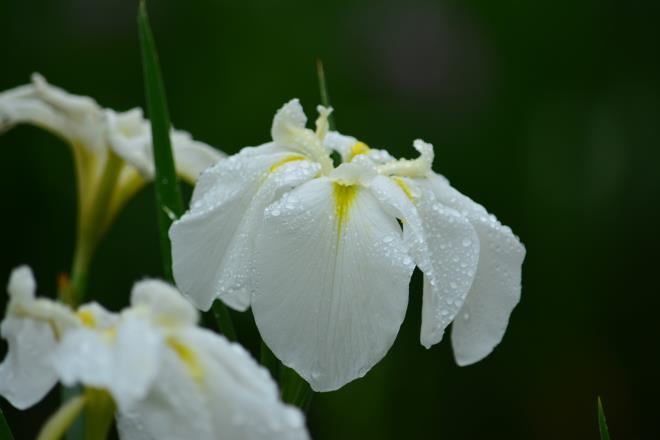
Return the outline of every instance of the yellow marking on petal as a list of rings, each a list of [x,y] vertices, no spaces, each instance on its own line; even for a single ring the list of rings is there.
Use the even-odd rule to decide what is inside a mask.
[[[101,331],[101,335],[108,340],[112,342],[115,342],[117,337],[117,329],[114,327],[109,327],[111,328],[104,329]]]
[[[359,141],[353,145],[349,154],[347,161],[348,162],[352,161],[356,156],[363,154],[367,154],[370,150],[370,149],[367,144],[364,143],[360,141]]]
[[[271,174],[277,170],[279,168],[288,163],[303,160],[307,159],[306,158],[302,156],[288,156],[272,165],[269,170],[269,174]]]
[[[259,183],[259,190],[263,184],[269,176],[282,166],[288,163],[304,160],[306,160],[306,157],[298,155],[291,155],[293,156],[288,156],[282,159],[271,166],[268,171],[261,179]]]
[[[348,185],[336,182],[333,182],[333,193],[335,201],[335,210],[338,226],[338,241],[343,227],[343,225],[348,217],[350,207],[355,199],[358,189],[357,185]]]
[[[400,187],[408,198],[415,204],[415,200],[411,190],[409,186],[405,180],[399,177],[393,177],[393,181]]]
[[[203,372],[197,356],[191,349],[181,342],[169,335],[166,340],[168,346],[174,350],[178,357],[179,357],[186,367],[193,380],[199,384],[203,381]]]
[[[76,313],[78,317],[81,321],[83,325],[87,327],[94,328],[96,325],[96,319],[92,312],[89,310],[80,310],[76,312]]]

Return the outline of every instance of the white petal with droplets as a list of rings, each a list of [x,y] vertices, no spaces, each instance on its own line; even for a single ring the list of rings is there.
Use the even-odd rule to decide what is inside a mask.
[[[396,337],[407,307],[408,283],[414,264],[405,249],[400,228],[394,216],[384,212],[369,189],[360,186],[346,210],[340,216],[333,190],[333,182],[326,178],[319,178],[298,187],[266,209],[266,220],[257,240],[257,272],[260,294],[252,300],[256,322],[266,343],[281,360],[300,374],[318,391],[334,390],[363,375],[384,356]]]
[[[433,191],[440,201],[456,210],[469,219],[478,235],[480,243],[480,253],[477,271],[473,283],[463,306],[453,325],[452,334],[452,343],[457,363],[461,365],[466,365],[479,361],[488,355],[501,340],[506,330],[511,312],[520,300],[522,262],[525,256],[525,248],[509,227],[503,225],[481,206],[451,187],[445,179],[438,178],[433,180]]]
[[[170,235],[172,241],[173,271],[178,286],[199,309],[208,310],[217,296],[234,309],[243,310],[249,307],[254,275],[252,270],[253,240],[263,216],[263,209],[283,191],[313,177],[318,171],[318,166],[293,153],[279,153],[263,155],[239,154],[221,162],[202,176],[200,190],[196,190],[190,210],[171,226]]]

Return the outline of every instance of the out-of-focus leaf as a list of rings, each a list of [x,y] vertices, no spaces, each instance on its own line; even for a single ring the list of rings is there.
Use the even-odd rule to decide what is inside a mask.
[[[605,415],[600,396],[599,396],[597,400],[598,414],[598,419],[600,435],[600,440],[609,440],[610,438]]]
[[[14,438],[7,422],[2,411],[0,409],[0,440],[14,440]]]
[[[282,392],[282,400],[298,407],[304,411],[308,411],[314,393],[309,384],[292,369],[281,364],[280,373],[280,384]]]

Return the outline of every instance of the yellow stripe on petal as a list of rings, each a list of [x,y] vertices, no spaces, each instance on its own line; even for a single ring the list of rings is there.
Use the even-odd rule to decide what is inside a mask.
[[[304,156],[289,156],[272,165],[269,170],[269,174],[271,174],[277,170],[279,168],[288,163],[302,160],[306,160]]]
[[[370,149],[367,144],[364,143],[360,141],[359,141],[353,145],[349,154],[347,161],[348,162],[352,161],[355,157],[359,155],[369,153]]]
[[[400,187],[408,198],[415,204],[415,200],[411,190],[407,182],[403,179],[399,177],[394,177],[393,179],[396,184]]]
[[[79,310],[76,314],[81,321],[83,325],[87,327],[94,328],[96,325],[96,321],[95,317],[91,311],[89,310]]]
[[[333,194],[335,201],[335,210],[338,226],[338,239],[339,239],[343,225],[347,220],[350,208],[357,194],[358,187],[355,185],[348,185],[336,182],[333,182]]]
[[[191,349],[170,335],[166,340],[167,344],[177,355],[186,367],[189,373],[195,382],[201,385],[203,378],[203,372],[197,356]]]
[[[304,160],[306,160],[306,157],[299,155],[291,155],[293,156],[288,156],[280,160],[274,164],[270,166],[267,173],[262,176],[259,183],[259,189],[261,187],[268,177],[278,169],[288,163]]]

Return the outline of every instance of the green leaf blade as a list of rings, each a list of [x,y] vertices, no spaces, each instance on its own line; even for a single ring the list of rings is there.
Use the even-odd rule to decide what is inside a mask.
[[[154,182],[156,197],[160,239],[165,278],[172,280],[172,268],[171,245],[168,234],[169,228],[173,221],[183,214],[183,204],[179,184],[177,178],[170,137],[170,121],[165,92],[156,49],[148,18],[145,1],[140,1],[138,17],[138,24],[142,53],[143,72],[144,76],[147,111],[151,123],[155,176]]]
[[[4,414],[0,409],[0,440],[14,440],[14,438],[10,428],[4,416]]]
[[[600,435],[600,440],[610,440],[609,432],[604,411],[601,400],[599,395],[597,399],[598,415],[598,420]]]

